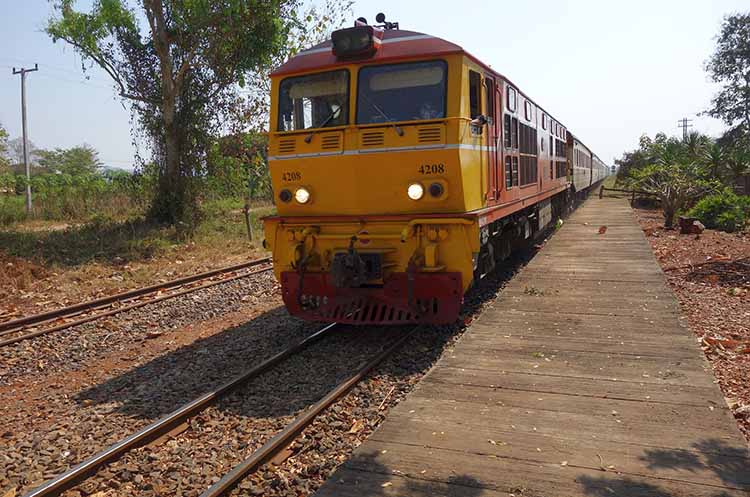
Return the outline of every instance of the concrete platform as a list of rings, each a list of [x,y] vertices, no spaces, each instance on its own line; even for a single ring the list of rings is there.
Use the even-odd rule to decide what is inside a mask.
[[[412,393],[315,495],[319,497],[409,496],[670,497],[721,497],[750,495],[750,454],[693,335],[679,323],[679,307],[626,200],[592,198],[576,211],[562,228],[466,333],[453,350],[447,352]],[[601,225],[608,226],[605,234],[598,234]]]

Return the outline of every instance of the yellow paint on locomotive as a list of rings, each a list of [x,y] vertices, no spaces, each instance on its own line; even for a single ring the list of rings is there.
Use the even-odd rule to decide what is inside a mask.
[[[435,120],[355,125],[358,70],[371,64],[363,63],[337,67],[349,71],[349,125],[308,130],[270,133],[269,162],[278,215],[264,221],[267,246],[272,250],[276,276],[280,277],[282,271],[293,271],[301,262],[309,272],[328,272],[334,253],[346,251],[353,235],[358,237],[353,247],[362,253],[382,253],[384,273],[406,271],[411,260],[421,272],[461,272],[464,292],[472,282],[473,259],[480,250],[479,229],[476,219],[460,215],[485,206],[487,146],[487,133],[473,135],[469,121],[469,68],[481,73],[481,68],[465,56],[458,54],[439,58],[414,58],[407,61],[444,60],[447,64],[447,95],[446,118]],[[313,72],[272,78],[271,130],[278,130],[278,95],[280,83],[284,78]],[[301,186],[310,191],[310,200],[303,205],[293,199],[287,203],[278,199],[279,192],[285,189],[293,193]],[[406,195],[411,183],[420,183],[424,189],[424,196],[415,202]],[[427,190],[433,182],[442,185],[444,194],[434,199]]]

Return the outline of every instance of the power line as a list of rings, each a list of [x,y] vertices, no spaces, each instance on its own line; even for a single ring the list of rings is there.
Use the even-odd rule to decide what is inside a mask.
[[[84,81],[78,81],[61,77],[56,75],[51,75],[47,74],[43,75],[40,74],[40,77],[73,84],[78,84],[95,88],[99,88],[103,89],[112,90],[112,87],[88,82]]]
[[[29,156],[27,132],[26,101],[26,74],[32,72],[38,71],[38,66],[36,63],[34,69],[26,69],[22,67],[17,71],[14,66],[12,70],[14,75],[21,75],[21,94],[22,116],[23,150],[25,171],[26,173],[26,204],[27,214],[31,215],[32,204],[31,189],[30,167]]]
[[[49,70],[67,73],[73,75],[80,76],[83,71],[83,67],[79,70],[72,69],[45,63],[38,64],[42,70]],[[24,62],[20,59],[7,57],[0,57],[0,60],[7,62]],[[85,76],[87,80],[99,82],[105,84],[108,82],[105,79],[93,78],[89,76]]]
[[[691,125],[690,123],[694,120],[686,118],[682,118],[681,120],[678,120],[678,128],[682,128],[683,130],[683,141],[686,141],[687,139],[688,134],[687,129],[693,127],[692,123]]]

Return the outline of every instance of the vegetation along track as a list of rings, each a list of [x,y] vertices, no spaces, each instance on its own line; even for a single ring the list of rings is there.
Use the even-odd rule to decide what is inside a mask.
[[[75,326],[154,303],[183,295],[231,281],[271,270],[271,258],[267,257],[204,272],[140,288],[61,308],[0,323],[0,347],[13,344],[24,340],[59,331]]]
[[[212,405],[220,398],[306,348],[339,327],[335,322],[326,326],[217,388],[204,394],[151,424],[125,438],[26,494],[25,497],[43,497],[56,496],[80,483],[104,466],[113,462],[129,451],[164,437],[168,437],[170,432]],[[333,388],[322,398],[295,418],[274,436],[204,492],[204,497],[224,495],[245,477],[285,449],[317,416],[358,383],[375,367],[399,349],[413,334],[416,328],[399,334],[348,377]]]

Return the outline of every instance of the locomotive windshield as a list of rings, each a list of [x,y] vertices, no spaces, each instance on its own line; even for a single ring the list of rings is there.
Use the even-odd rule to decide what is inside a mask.
[[[446,63],[442,61],[430,61],[428,62],[406,63],[363,67],[359,72],[356,123],[361,124],[372,124],[386,122],[437,119],[445,117],[446,95]]]
[[[291,131],[344,125],[348,124],[349,80],[349,73],[345,70],[334,71],[289,78],[283,80],[280,85],[279,96],[279,114],[278,131]]]

